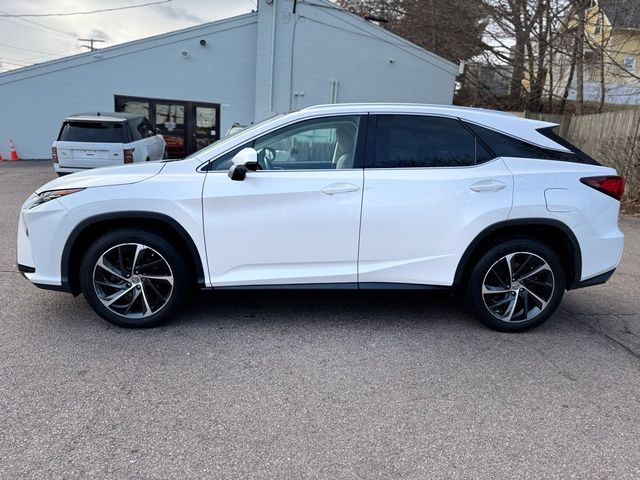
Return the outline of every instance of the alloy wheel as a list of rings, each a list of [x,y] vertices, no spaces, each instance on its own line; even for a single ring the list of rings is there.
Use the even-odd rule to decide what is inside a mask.
[[[132,319],[145,318],[158,312],[167,305],[173,292],[174,282],[173,273],[169,264],[159,252],[148,246],[138,243],[124,243],[112,247],[99,257],[94,267],[93,276],[93,285],[98,298],[102,304],[112,312],[120,316]]]
[[[485,275],[482,286],[482,298],[485,306],[493,316],[502,321],[512,323],[518,323],[532,320],[544,311],[549,304],[553,296],[555,288],[555,278],[552,270],[548,263],[541,256],[528,252],[517,252],[503,256],[492,265]]]

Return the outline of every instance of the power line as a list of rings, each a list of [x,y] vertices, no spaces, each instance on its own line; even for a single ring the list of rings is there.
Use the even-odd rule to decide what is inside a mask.
[[[27,17],[38,17],[67,16],[84,15],[116,11],[139,8],[143,7],[171,2],[173,0],[162,0],[158,1],[142,4],[129,6],[109,8],[90,11],[71,12],[59,13],[33,14],[13,14],[1,13],[0,17],[22,18]]]
[[[16,25],[42,31],[48,30],[46,33],[73,38],[75,39],[76,35],[41,24],[34,21],[21,18],[17,18],[15,19],[21,22],[25,22],[37,26],[35,27],[16,22],[0,16],[0,20]],[[8,15],[7,12],[0,10],[0,14]]]
[[[0,43],[0,47],[4,47],[17,50],[28,52],[43,54],[48,55],[58,55],[58,53],[48,52],[20,47],[2,43]]]

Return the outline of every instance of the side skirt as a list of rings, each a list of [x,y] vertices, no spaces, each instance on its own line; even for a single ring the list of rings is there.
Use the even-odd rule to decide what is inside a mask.
[[[405,291],[416,290],[441,291],[449,291],[452,287],[446,286],[432,285],[378,282],[365,282],[361,283],[353,282],[345,283],[321,283],[299,284],[278,284],[256,285],[222,286],[214,286],[205,290],[212,290],[216,291],[221,290],[397,290]]]

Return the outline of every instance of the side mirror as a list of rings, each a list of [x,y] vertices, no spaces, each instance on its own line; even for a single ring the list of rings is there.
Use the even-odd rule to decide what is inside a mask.
[[[231,180],[238,181],[243,181],[246,177],[247,171],[252,170],[256,170],[258,165],[257,158],[257,153],[255,149],[251,148],[244,148],[235,155],[232,159],[233,164],[229,170],[228,175]]]
[[[255,149],[249,147],[241,150],[232,158],[233,165],[238,165],[257,164],[257,153]]]
[[[245,165],[237,165],[233,164],[230,168],[228,172],[228,176],[231,180],[238,181],[243,181],[246,177],[248,169]]]

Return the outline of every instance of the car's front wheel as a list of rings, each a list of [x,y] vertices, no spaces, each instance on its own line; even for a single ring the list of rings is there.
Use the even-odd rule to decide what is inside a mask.
[[[101,317],[114,324],[124,327],[153,327],[165,322],[171,318],[187,294],[188,275],[184,260],[177,249],[169,242],[154,232],[136,229],[123,229],[109,232],[97,239],[87,250],[81,263],[80,280],[82,291],[89,304]]]
[[[545,244],[532,239],[519,239],[506,241],[492,248],[479,258],[472,271],[468,285],[468,291],[472,309],[481,322],[493,329],[506,332],[519,332],[528,330],[542,324],[556,311],[562,299],[565,288],[565,274],[563,266],[557,254]]]

